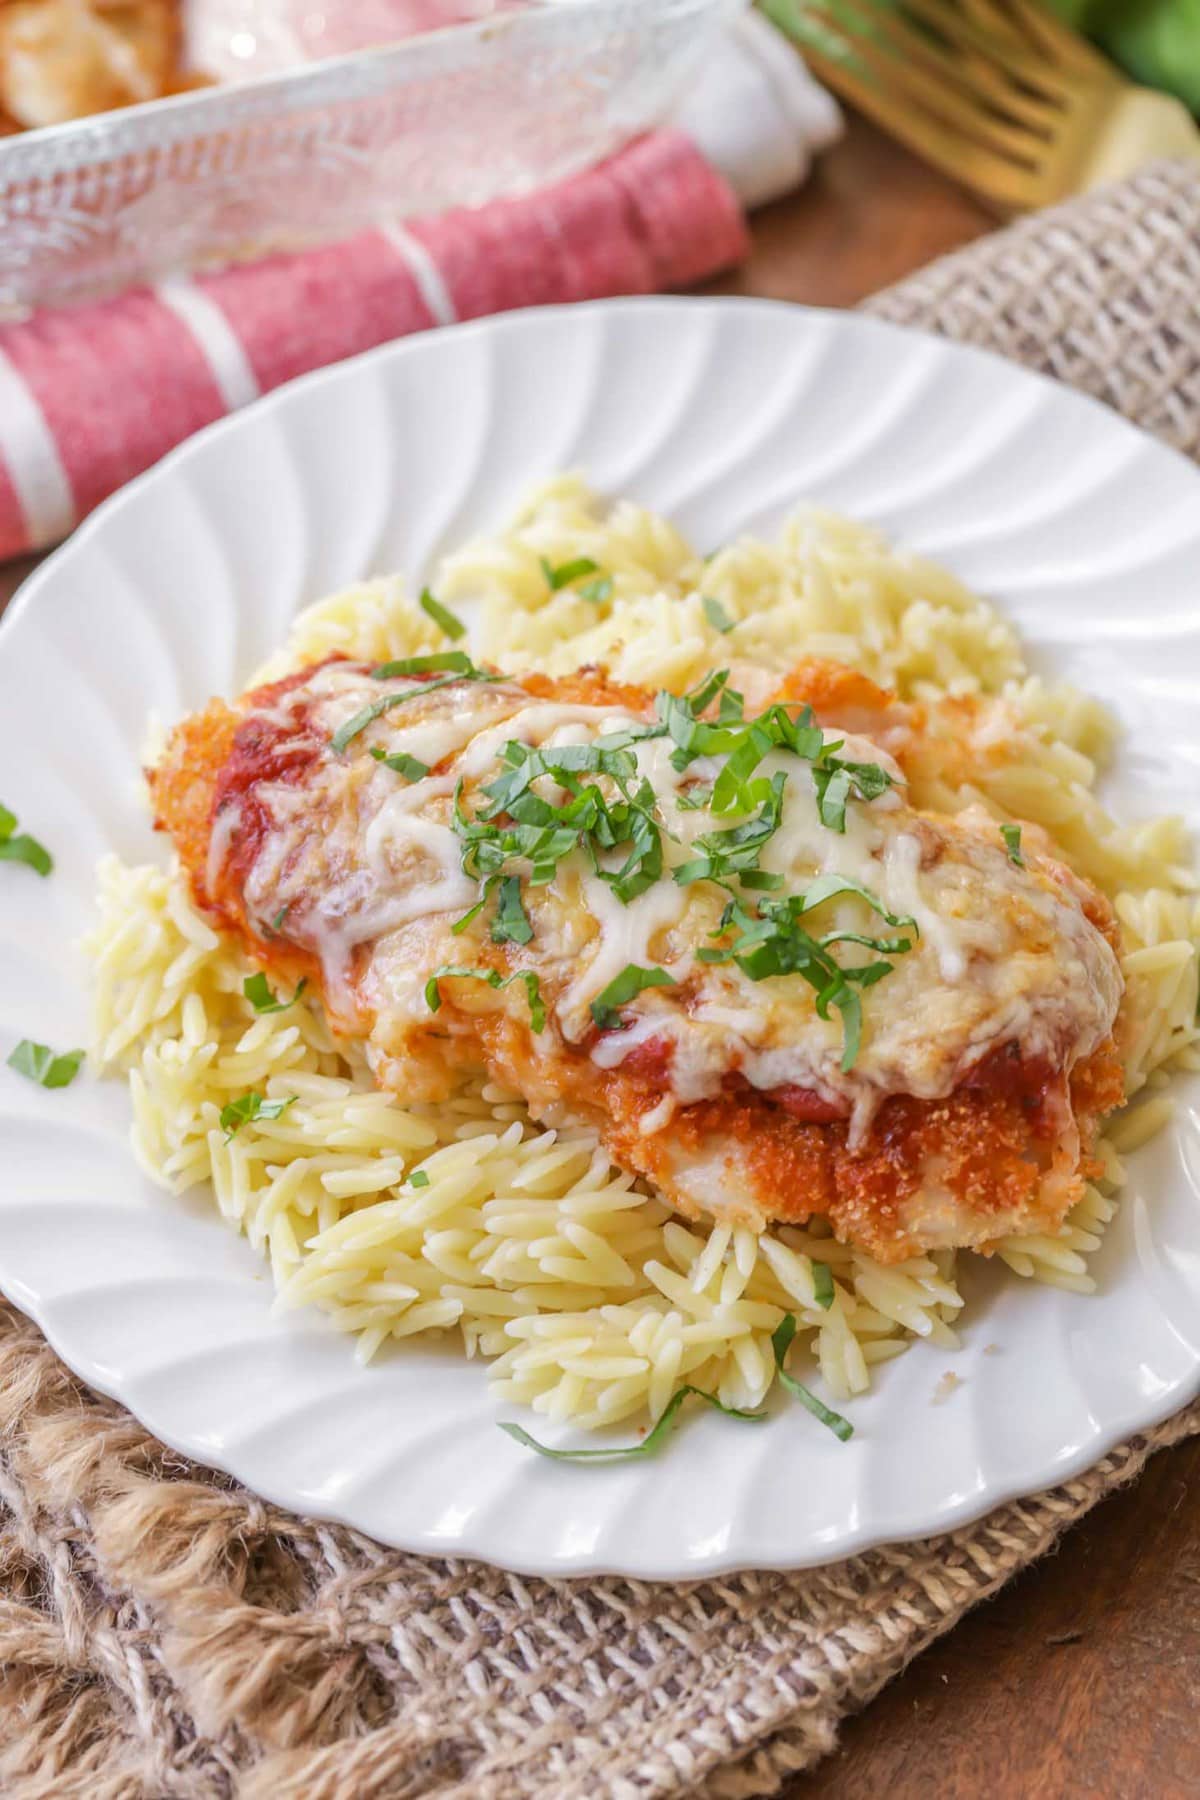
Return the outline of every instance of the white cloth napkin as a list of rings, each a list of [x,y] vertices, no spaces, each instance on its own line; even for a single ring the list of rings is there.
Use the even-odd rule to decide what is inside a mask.
[[[837,140],[844,126],[836,101],[811,77],[795,47],[760,13],[746,9],[725,28],[704,65],[699,80],[677,107],[673,118],[729,182],[746,208],[757,207],[798,187],[807,176],[813,156]]]

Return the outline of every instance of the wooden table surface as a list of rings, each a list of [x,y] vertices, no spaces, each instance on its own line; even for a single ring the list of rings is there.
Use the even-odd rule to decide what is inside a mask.
[[[936,1644],[844,1729],[840,1749],[817,1770],[788,1787],[786,1800],[953,1800],[987,1794],[990,1800],[1170,1800],[1200,1793],[1200,1509],[1200,1438],[1156,1456],[1138,1484],[1103,1503],[1048,1556]],[[741,268],[708,285],[711,292],[758,295],[834,306],[849,305],[994,225],[970,198],[856,120],[803,190],[754,216],[752,256]],[[35,560],[0,566],[0,608]]]

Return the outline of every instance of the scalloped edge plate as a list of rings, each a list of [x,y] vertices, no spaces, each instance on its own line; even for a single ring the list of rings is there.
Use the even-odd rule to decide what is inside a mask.
[[[900,543],[939,558],[1016,619],[1042,668],[1065,673],[1115,706],[1130,734],[1109,797],[1127,817],[1188,803],[1200,824],[1200,750],[1200,472],[1099,405],[988,354],[868,319],[760,301],[656,298],[530,311],[408,339],[303,379],[201,433],[107,503],[28,580],[0,629],[0,757],[8,803],[57,853],[51,881],[11,870],[0,887],[0,1056],[22,1035],[63,1045],[85,1039],[87,968],[74,945],[90,916],[99,854],[161,856],[138,800],[138,753],[150,711],[166,718],[241,684],[304,603],[364,575],[398,568],[417,580],[445,547],[500,522],[527,483],[568,465],[670,514],[703,545],[776,526],[794,501],[809,497],[883,525]],[[696,1416],[656,1461],[582,1470],[532,1458],[498,1431],[482,1367],[446,1350],[415,1345],[361,1371],[348,1341],[316,1316],[271,1317],[268,1270],[199,1197],[176,1202],[144,1181],[128,1148],[128,1098],[121,1084],[88,1079],[49,1095],[0,1069],[0,1285],[85,1380],[121,1401],[164,1442],[298,1512],[340,1520],[405,1550],[480,1557],[528,1573],[695,1577],[747,1566],[799,1567],[966,1523],[1000,1502],[1065,1480],[1200,1391],[1200,1081],[1180,1081],[1177,1122],[1132,1158],[1123,1205],[1094,1264],[1101,1292],[1087,1299],[971,1266],[962,1352],[953,1360],[923,1346],[879,1370],[876,1390],[854,1404],[855,1440],[842,1446],[793,1408],[753,1431]],[[946,1369],[962,1378],[943,1405],[932,1400]]]

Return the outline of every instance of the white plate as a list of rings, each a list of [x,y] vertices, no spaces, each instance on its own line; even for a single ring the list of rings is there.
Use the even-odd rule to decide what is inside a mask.
[[[22,1035],[65,1046],[85,1037],[87,969],[72,945],[89,919],[98,856],[161,857],[137,797],[138,750],[150,708],[169,719],[217,692],[236,692],[300,605],[363,574],[400,568],[417,582],[439,552],[501,519],[530,480],[570,465],[671,515],[703,546],[776,526],[796,498],[810,496],[879,523],[1002,603],[1037,648],[1037,658],[1111,701],[1130,730],[1112,800],[1131,814],[1200,805],[1200,473],[1097,405],[986,355],[861,318],[754,302],[650,300],[532,312],[408,340],[300,382],[199,436],[109,503],[30,580],[0,632],[0,757],[4,799],[57,853],[53,879],[0,868],[0,1056]],[[1180,1123],[1132,1159],[1130,1188],[1096,1265],[1101,1293],[1084,1299],[981,1268],[969,1270],[964,1350],[954,1362],[922,1346],[880,1371],[876,1393],[854,1404],[855,1440],[842,1446],[794,1406],[753,1431],[708,1415],[692,1418],[658,1460],[598,1468],[550,1465],[499,1433],[482,1366],[446,1349],[408,1348],[360,1371],[349,1343],[313,1316],[272,1320],[266,1270],[198,1198],[176,1203],[141,1179],[127,1144],[128,1103],[121,1083],[89,1080],[49,1094],[0,1068],[0,1284],[86,1380],[120,1399],[162,1439],[299,1512],[339,1518],[404,1549],[478,1555],[524,1571],[686,1577],[748,1565],[798,1566],[965,1522],[1001,1500],[1059,1481],[1189,1399],[1200,1386],[1200,1083],[1179,1083]],[[940,1375],[952,1366],[963,1381],[945,1405],[931,1403]]]

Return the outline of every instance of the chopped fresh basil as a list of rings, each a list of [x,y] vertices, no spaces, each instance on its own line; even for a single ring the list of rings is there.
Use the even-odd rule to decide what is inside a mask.
[[[520,1426],[511,1422],[499,1422],[501,1429],[522,1446],[552,1460],[568,1462],[612,1462],[652,1456],[661,1449],[670,1434],[683,1403],[689,1397],[696,1397],[727,1417],[750,1422],[760,1422],[767,1417],[766,1411],[734,1408],[726,1405],[714,1393],[686,1383],[675,1391],[655,1424],[644,1439],[637,1444],[586,1449],[556,1449],[539,1442]]]
[[[892,784],[892,779],[878,764],[862,764],[842,760],[832,753],[839,744],[824,746],[819,762],[814,763],[813,774],[819,815],[823,824],[836,832],[845,833],[846,804],[854,796],[868,802],[878,797]]]
[[[430,1183],[430,1177],[427,1171],[423,1169],[417,1169],[409,1176],[409,1185],[414,1189],[427,1187]]]
[[[299,1097],[294,1095],[279,1099],[265,1099],[259,1092],[251,1091],[226,1104],[220,1112],[219,1122],[228,1143],[244,1124],[260,1120],[273,1120],[279,1118]]]
[[[496,969],[475,968],[453,965],[443,965],[434,971],[426,983],[424,991],[427,1005],[431,1011],[438,1012],[442,1003],[438,984],[442,978],[453,978],[481,980],[494,989],[499,989],[516,982],[525,986],[532,1028],[535,1034],[543,1031],[546,1021],[545,1005],[541,997],[538,976],[530,970],[517,970],[503,977]]]
[[[763,849],[781,826],[788,772],[780,767],[763,773],[762,764],[778,751],[810,764],[821,818],[830,829],[844,832],[849,800],[878,798],[892,782],[881,766],[840,759],[843,740],[827,741],[810,708],[776,704],[747,720],[742,695],[730,687],[728,670],[715,670],[682,695],[659,692],[654,722],[613,731],[589,744],[535,747],[513,740],[503,746],[496,775],[481,788],[482,803],[472,817],[463,808],[461,783],[455,795],[454,828],[462,844],[462,870],[482,884],[479,901],[453,927],[460,931],[480,913],[495,884],[504,883],[491,936],[498,942],[528,942],[532,934],[521,900],[521,880],[534,887],[551,882],[562,858],[581,849],[595,872],[626,905],[664,876],[664,827],[653,785],[641,774],[633,746],[649,738],[670,738],[672,766],[683,775],[699,757],[724,758],[714,779],[683,784],[679,804],[737,822],[698,835],[672,877],[681,887],[703,881],[765,895],[778,895],[786,878],[759,865]],[[699,951],[700,961],[735,964],[752,980],[800,973],[814,989],[820,1018],[837,1009],[843,1023],[843,1070],[854,1066],[862,1031],[861,991],[891,973],[891,957],[912,949],[912,938],[838,930],[816,938],[799,923],[805,913],[841,893],[858,896],[894,928],[916,929],[911,917],[890,914],[869,890],[843,876],[823,876],[802,895],[761,900],[755,910],[735,899],[726,909],[719,933],[725,943]],[[646,986],[663,985],[670,977],[632,965],[593,1002],[592,1015],[603,1030],[620,1023],[619,1006]],[[829,953],[840,942],[875,951],[877,961],[844,966]],[[586,571],[571,563],[555,569],[546,563],[547,579],[560,585]],[[555,785],[549,796],[536,785],[544,776]]]
[[[1025,863],[1021,848],[1021,825],[1003,822],[999,827],[1001,835],[1005,844],[1009,860],[1018,867],[1024,867]]]
[[[591,603],[599,605],[611,598],[614,587],[613,576],[605,574],[585,583],[576,590],[580,598]]]
[[[364,707],[338,728],[330,740],[332,749],[340,754],[356,736],[376,719],[397,706],[451,685],[463,679],[485,683],[497,681],[497,677],[477,668],[464,652],[451,651],[397,661],[377,666],[371,673],[378,679],[397,678],[442,670],[450,671],[436,679],[398,693],[388,694]]]
[[[811,1265],[814,1288],[814,1297],[817,1305],[826,1310],[832,1307],[835,1295],[832,1272],[827,1264],[814,1260]]]
[[[854,1428],[848,1420],[827,1406],[808,1388],[788,1373],[785,1367],[786,1357],[797,1328],[795,1316],[789,1313],[784,1316],[771,1337],[778,1379],[785,1389],[801,1402],[811,1413],[843,1442],[847,1441],[853,1436]]]
[[[530,885],[543,885],[553,879],[559,861],[575,848],[587,850],[595,872],[627,904],[661,877],[663,865],[661,828],[656,818],[656,797],[650,783],[638,775],[636,760],[626,747],[611,744],[569,745],[536,749],[512,740],[503,747],[500,773],[481,790],[487,804],[472,818],[465,813],[456,794],[454,827],[463,843],[463,870],[480,880],[513,872],[512,863],[528,864]],[[557,805],[534,790],[534,781],[548,775],[568,796]],[[618,797],[607,796],[596,784],[580,780],[582,774],[603,774],[614,780]],[[625,851],[624,860],[614,868],[604,857],[612,851]],[[495,823],[504,816],[511,824]]]
[[[243,992],[246,999],[250,1001],[257,1014],[271,1014],[287,1010],[299,1000],[307,985],[307,978],[302,978],[290,999],[280,999],[274,994],[269,985],[265,973],[260,971],[244,980]]]
[[[675,979],[665,970],[658,967],[646,968],[629,963],[591,1002],[590,1009],[594,1021],[601,1030],[609,1030],[620,1023],[620,1007],[646,989],[676,986]]]
[[[806,909],[806,896],[791,896],[779,900],[761,900],[753,913],[735,899],[726,906],[721,922],[720,935],[736,929],[738,935],[724,946],[699,949],[698,960],[708,963],[732,962],[754,982],[782,975],[800,974],[815,990],[817,1015],[827,1020],[831,1007],[838,1010],[843,1026],[842,1070],[847,1073],[856,1062],[861,1038],[860,988],[871,986],[891,972],[893,964],[884,960],[852,967],[839,964],[822,941],[815,938],[797,922]],[[908,946],[908,940],[896,940],[896,949]]]
[[[728,614],[720,601],[712,596],[702,596],[702,605],[708,623],[721,634],[725,634],[732,630],[736,622]]]
[[[601,566],[591,558],[584,556],[573,559],[556,566],[543,556],[539,559],[544,576],[551,591],[557,591],[586,576],[602,575]]]
[[[16,833],[17,816],[9,809],[0,803],[0,861],[8,861],[25,864],[41,876],[48,876],[53,868],[53,858],[47,849],[35,838],[27,833]]]
[[[463,651],[444,651],[385,662],[372,668],[371,675],[378,680],[447,672],[468,676],[475,676],[479,673],[468,654]]]
[[[421,608],[440,628],[453,641],[457,641],[466,635],[466,626],[460,619],[437,600],[427,587],[422,589],[419,602]]]
[[[284,921],[290,909],[290,902],[284,904],[279,910],[271,922],[263,924],[262,929],[263,935],[269,938],[278,937]]]
[[[744,797],[759,809],[750,819],[735,827],[700,835],[694,845],[703,854],[676,867],[672,874],[679,885],[689,885],[698,880],[726,881],[733,876],[755,871],[762,848],[779,827],[782,815],[783,798],[787,777],[781,770],[768,781],[760,778],[747,785]]]
[[[453,935],[460,935],[482,912],[499,879],[498,875],[491,875],[483,884],[480,897],[468,911],[453,922],[450,929]]]
[[[372,746],[369,752],[373,759],[389,769],[411,781],[418,781],[425,778],[429,773],[429,766],[410,754],[401,752],[388,754],[378,747]]]
[[[847,877],[832,873],[820,876],[810,883],[801,899],[798,915],[811,911],[829,899],[845,894],[852,894],[863,900],[890,925],[899,928],[916,928],[916,921],[911,915],[891,915],[875,894],[864,886]]]
[[[521,883],[517,876],[503,878],[499,883],[497,912],[491,928],[492,941],[499,943],[511,942],[524,945],[533,938],[533,929],[524,908],[521,896]]]
[[[58,1089],[66,1087],[75,1079],[86,1053],[81,1049],[56,1054],[49,1046],[22,1039],[7,1058],[8,1066],[31,1081],[48,1089]]]

